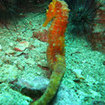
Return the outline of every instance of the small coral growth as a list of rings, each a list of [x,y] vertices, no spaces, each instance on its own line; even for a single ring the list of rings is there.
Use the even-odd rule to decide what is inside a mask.
[[[97,11],[96,15],[95,22],[93,29],[92,34],[89,38],[90,41],[93,49],[96,50],[101,51],[105,53],[105,5],[104,7],[105,4],[100,0],[97,2],[97,5],[100,5],[100,7]]]
[[[34,37],[41,41],[46,42],[48,41],[48,36],[47,38],[48,32],[45,28],[41,33],[41,31],[35,32],[33,32],[33,37]]]

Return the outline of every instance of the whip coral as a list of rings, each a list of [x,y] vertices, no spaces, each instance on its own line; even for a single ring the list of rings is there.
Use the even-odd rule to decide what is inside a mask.
[[[65,59],[64,54],[65,56],[64,45],[65,47],[64,41],[65,41],[64,37],[65,37],[64,33],[65,33],[68,21],[68,16],[70,9],[69,11],[68,6],[64,1],[56,0],[52,0],[52,1],[49,5],[49,9],[47,10],[46,19],[45,23],[43,25],[44,27],[53,19],[52,23],[49,29],[48,38],[48,45],[49,43],[47,50],[47,59],[49,66],[52,71],[52,74],[50,78],[50,82],[45,92],[41,97],[42,98],[40,98],[31,104],[32,105],[47,105],[49,103],[56,93],[57,90],[60,84],[60,82],[64,74],[66,67],[65,63]]]

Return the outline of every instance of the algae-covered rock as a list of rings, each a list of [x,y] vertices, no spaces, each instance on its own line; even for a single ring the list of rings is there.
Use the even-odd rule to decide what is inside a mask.
[[[29,105],[29,104],[32,100],[32,99],[26,96],[25,96],[18,92],[11,89],[8,85],[9,84],[3,83],[1,84],[0,85],[0,105]]]

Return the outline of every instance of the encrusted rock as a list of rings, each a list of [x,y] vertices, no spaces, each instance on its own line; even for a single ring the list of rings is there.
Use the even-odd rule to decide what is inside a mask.
[[[16,47],[14,49],[17,51],[21,51],[19,52],[24,51],[28,46],[29,48],[29,42],[25,41],[23,41],[16,45]]]

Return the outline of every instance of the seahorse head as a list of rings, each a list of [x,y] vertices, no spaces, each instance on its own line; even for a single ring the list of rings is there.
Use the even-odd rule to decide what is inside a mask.
[[[51,0],[53,1],[49,4],[49,8],[46,12],[46,20],[44,24],[43,25],[44,27],[55,17],[56,13],[56,4],[57,0]]]

